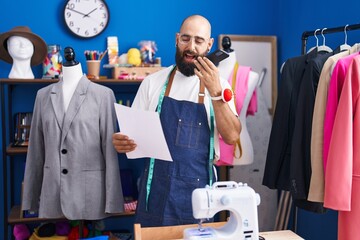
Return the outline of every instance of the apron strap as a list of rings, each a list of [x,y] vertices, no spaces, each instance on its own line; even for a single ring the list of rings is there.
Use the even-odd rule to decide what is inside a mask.
[[[202,81],[200,81],[200,88],[198,96],[198,103],[202,104],[204,103],[205,91],[205,87]]]
[[[166,88],[164,96],[169,96],[169,94],[173,81],[176,71],[176,67],[175,65],[171,72],[168,78],[168,82]]]
[[[169,76],[168,81],[165,92],[164,96],[169,96],[170,91],[173,81],[176,71],[176,67],[174,67]],[[203,83],[203,82],[200,81],[200,87],[198,97],[198,103],[202,104],[204,103],[205,91],[205,87]]]

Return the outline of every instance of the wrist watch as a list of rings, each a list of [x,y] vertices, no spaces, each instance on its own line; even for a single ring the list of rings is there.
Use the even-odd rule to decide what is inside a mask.
[[[223,100],[223,102],[228,102],[232,99],[233,95],[233,93],[231,89],[230,88],[227,88],[223,89],[220,96],[212,97],[210,98],[213,100]]]

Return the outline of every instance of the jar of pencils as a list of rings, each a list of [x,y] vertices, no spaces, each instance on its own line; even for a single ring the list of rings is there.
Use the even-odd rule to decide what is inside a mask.
[[[100,69],[101,61],[107,52],[107,49],[105,52],[101,52],[94,50],[86,50],[84,53],[85,55],[87,67],[87,77],[90,79],[99,79],[100,77]]]
[[[60,45],[56,44],[52,45],[48,45],[47,47],[47,51],[48,49],[47,55],[43,63],[43,78],[50,79],[57,79],[59,76],[62,70],[62,61],[63,61],[62,57],[60,53]]]

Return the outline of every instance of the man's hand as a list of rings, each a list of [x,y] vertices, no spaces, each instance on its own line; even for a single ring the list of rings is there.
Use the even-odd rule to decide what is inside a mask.
[[[125,153],[133,151],[136,147],[137,146],[134,141],[127,136],[118,132],[119,133],[114,133],[112,136],[112,140],[114,147],[118,153]]]
[[[195,73],[204,84],[205,88],[207,89],[209,93],[212,97],[219,96],[221,95],[222,89],[220,82],[219,70],[218,69],[208,58],[204,57],[199,57],[193,62],[196,66],[195,70]]]
[[[239,120],[235,114],[231,110],[228,104],[218,100],[212,100],[213,105],[216,124],[217,129],[222,137],[225,143],[229,144],[233,144],[237,142],[239,138],[241,129],[241,125]],[[193,62],[196,66],[195,73],[199,78],[201,82],[203,82],[211,97],[221,96],[222,91],[222,87],[220,82],[219,71],[217,67],[206,57],[199,57]]]

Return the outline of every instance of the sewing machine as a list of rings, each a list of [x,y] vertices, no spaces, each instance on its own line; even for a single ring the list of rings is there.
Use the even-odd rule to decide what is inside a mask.
[[[192,205],[194,218],[200,219],[199,228],[188,228],[184,230],[184,240],[198,240],[202,239],[213,240],[259,240],[257,207],[260,203],[260,196],[250,187],[245,183],[237,183],[233,181],[215,182],[212,187],[208,186],[204,188],[195,189],[192,194]],[[230,210],[230,217],[225,225],[218,228],[206,227],[202,227],[201,224],[204,219],[212,218],[216,213],[225,210]]]

